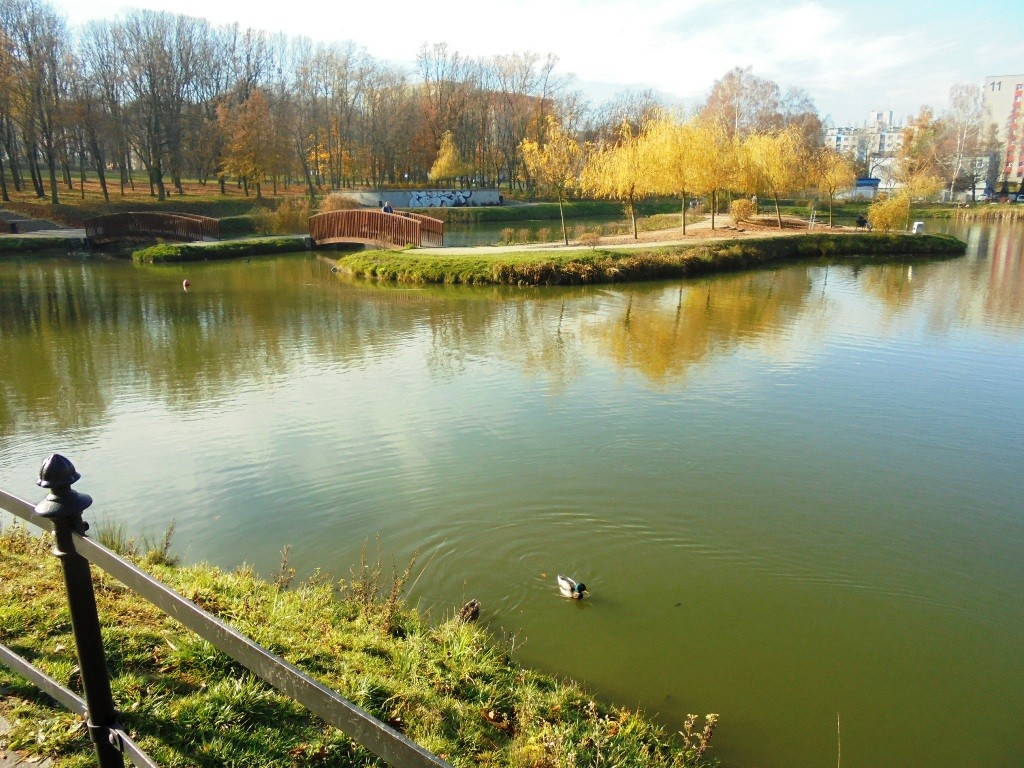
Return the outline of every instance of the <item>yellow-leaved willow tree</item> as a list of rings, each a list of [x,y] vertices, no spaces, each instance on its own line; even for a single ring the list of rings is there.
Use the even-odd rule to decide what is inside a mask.
[[[662,116],[651,122],[645,132],[649,148],[656,159],[654,181],[655,193],[677,196],[681,199],[681,221],[682,233],[686,235],[686,215],[688,198],[701,186],[698,172],[702,145],[696,121],[692,119],[680,124],[669,116]]]
[[[693,158],[693,193],[702,196],[711,195],[711,228],[715,230],[715,216],[718,205],[718,191],[735,185],[740,175],[742,154],[739,140],[730,135],[725,124],[721,121],[713,118],[698,118],[693,122],[694,140],[699,149]]]
[[[445,132],[441,140],[437,156],[428,174],[429,180],[435,182],[445,180],[454,180],[460,177],[468,175],[472,172],[472,165],[463,160],[456,145],[451,130]]]
[[[527,170],[539,190],[556,195],[558,200],[564,244],[568,246],[568,240],[563,207],[563,202],[568,192],[578,185],[583,163],[583,152],[578,142],[563,130],[557,121],[553,117],[547,116],[542,142],[523,140],[519,147],[522,158]]]
[[[826,146],[820,148],[813,156],[812,167],[813,179],[820,193],[826,195],[829,201],[829,227],[833,227],[833,206],[835,197],[839,190],[853,187],[856,182],[856,173],[851,160],[831,147]]]
[[[624,204],[631,219],[634,239],[638,239],[635,205],[637,201],[656,192],[657,165],[654,160],[652,148],[643,129],[635,133],[629,123],[624,121],[619,130],[619,137],[615,144],[598,148],[588,159],[581,174],[580,183],[583,190],[598,197],[619,200]]]
[[[804,185],[808,177],[808,157],[802,137],[797,129],[792,126],[777,132],[762,134],[752,134],[744,141],[743,146],[746,152],[754,188],[760,193],[768,193],[774,201],[779,230],[783,228],[779,203],[780,196],[793,191]]]

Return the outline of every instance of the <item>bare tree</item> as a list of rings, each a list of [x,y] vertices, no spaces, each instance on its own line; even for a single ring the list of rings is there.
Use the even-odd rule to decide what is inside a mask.
[[[58,144],[63,138],[59,122],[61,115],[61,99],[65,86],[65,71],[63,67],[68,37],[65,23],[49,6],[36,0],[10,0],[0,5],[0,24],[11,44],[11,72],[19,83],[20,119],[37,196],[45,197],[40,173],[36,161],[37,154],[42,153],[49,173],[50,200],[54,204],[59,203],[56,176],[59,148]]]
[[[949,93],[949,107],[943,119],[944,136],[942,142],[943,163],[949,183],[949,193],[951,200],[957,184],[965,173],[968,165],[974,167],[974,159],[979,153],[984,135],[982,89],[977,84],[956,84],[951,87]],[[972,183],[972,200],[974,195],[974,187]]]

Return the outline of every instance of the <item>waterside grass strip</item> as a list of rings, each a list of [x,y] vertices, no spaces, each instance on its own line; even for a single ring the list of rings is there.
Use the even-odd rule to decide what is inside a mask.
[[[62,237],[30,236],[31,237],[5,236],[0,238],[0,258],[21,257],[29,254],[52,255],[56,253],[66,254],[70,251],[82,248],[81,238],[77,239]]]
[[[953,257],[965,254],[967,244],[949,235],[927,235],[856,233],[846,234],[816,233],[795,235],[711,241],[696,245],[674,245],[622,248],[607,248],[500,253],[476,256],[417,255],[416,251],[370,251],[344,256],[337,261],[340,269],[360,278],[416,283],[535,285],[573,285],[665,279],[749,268],[787,261],[827,258],[861,258],[874,260]]]
[[[451,616],[433,623],[403,606],[400,592],[413,567],[398,575],[379,561],[354,567],[350,578],[341,583],[320,572],[305,582],[291,584],[294,573],[284,561],[275,583],[261,579],[246,567],[229,573],[205,564],[178,568],[166,556],[166,546],[132,558],[158,579],[455,766],[531,766],[614,765],[639,768],[698,768],[715,764],[707,750],[715,718],[677,724],[672,735],[635,711],[602,705],[576,684],[526,670],[511,660],[509,647],[492,639],[484,629]],[[127,731],[159,765],[174,768],[186,766],[344,766],[358,768],[382,765],[368,752],[247,672],[239,665],[95,568],[96,599],[102,619],[113,693]],[[0,641],[55,679],[72,685],[78,678],[59,564],[49,551],[52,539],[9,528],[0,532]],[[3,749],[53,757],[58,768],[96,765],[81,718],[56,706],[27,683],[0,664],[0,711],[14,725],[0,743]]]
[[[290,253],[309,249],[308,238],[299,236],[289,237],[257,238],[204,243],[164,243],[136,250],[132,254],[133,262],[147,264],[170,263],[228,259],[259,255]]]

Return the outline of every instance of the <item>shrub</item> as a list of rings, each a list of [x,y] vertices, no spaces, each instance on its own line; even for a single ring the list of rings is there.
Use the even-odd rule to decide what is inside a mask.
[[[730,213],[735,223],[745,222],[751,220],[755,212],[753,203],[749,199],[741,198],[732,201],[730,205]]]
[[[322,199],[317,209],[319,213],[323,213],[336,210],[353,210],[361,207],[359,203],[344,193],[338,192],[331,192]]]
[[[869,206],[867,214],[870,223],[873,229],[885,232],[904,229],[909,219],[910,203],[909,196],[904,193],[899,193],[885,197],[880,197]]]
[[[581,246],[582,245],[595,249],[600,239],[599,233],[592,231],[584,231],[577,236],[577,240]]]
[[[275,212],[274,226],[272,234],[283,234],[308,232],[308,219],[311,213],[309,200],[304,197],[288,197],[282,201]]]

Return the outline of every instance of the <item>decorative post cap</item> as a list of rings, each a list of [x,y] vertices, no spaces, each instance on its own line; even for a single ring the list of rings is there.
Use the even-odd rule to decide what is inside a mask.
[[[45,460],[41,467],[37,484],[44,488],[55,488],[68,487],[81,478],[71,461],[60,454],[54,453]]]
[[[54,519],[80,518],[83,511],[91,505],[93,500],[89,495],[77,492],[70,487],[81,477],[69,459],[56,453],[46,459],[41,467],[37,484],[51,490],[46,498],[35,507],[36,513],[43,517]]]

